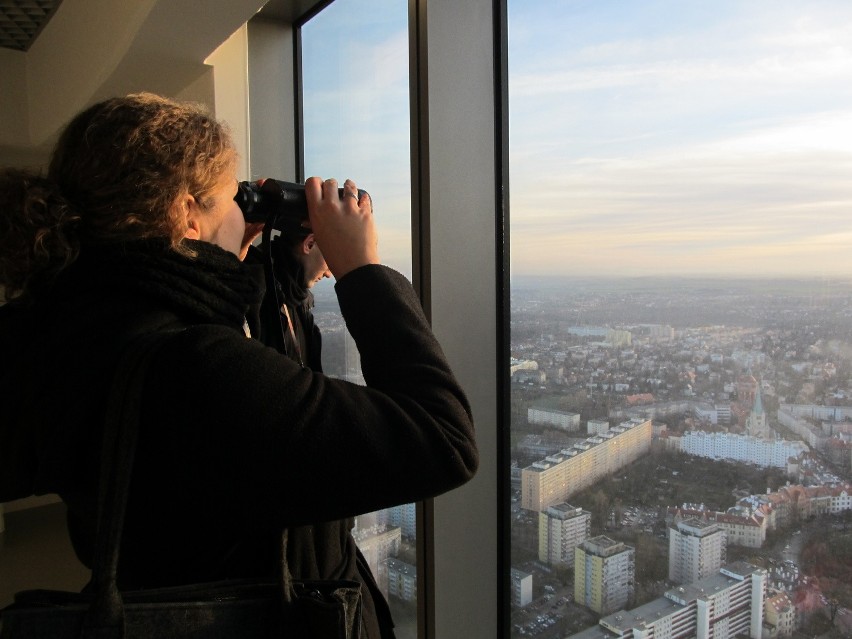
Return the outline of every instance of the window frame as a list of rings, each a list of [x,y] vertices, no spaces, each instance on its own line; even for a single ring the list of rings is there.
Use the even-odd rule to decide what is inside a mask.
[[[411,136],[412,240],[412,281],[454,371],[468,394],[476,424],[481,461],[477,476],[465,486],[418,505],[418,637],[427,639],[508,637],[510,625],[509,450],[509,298],[507,53],[506,0],[408,0]],[[274,174],[285,179],[304,180],[300,55],[301,26],[332,2],[281,2],[274,0],[248,23],[249,156],[251,180]],[[459,313],[459,309],[477,309],[472,313]]]

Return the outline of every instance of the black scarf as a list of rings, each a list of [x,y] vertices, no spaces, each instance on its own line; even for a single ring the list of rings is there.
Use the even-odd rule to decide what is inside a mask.
[[[241,326],[250,307],[259,304],[263,296],[263,289],[250,274],[248,268],[233,254],[211,243],[195,240],[186,240],[184,244],[195,253],[195,257],[180,254],[171,249],[166,241],[159,239],[149,239],[123,243],[84,248],[78,261],[70,270],[69,276],[82,277],[91,284],[107,287],[117,287],[160,300],[192,321]]]

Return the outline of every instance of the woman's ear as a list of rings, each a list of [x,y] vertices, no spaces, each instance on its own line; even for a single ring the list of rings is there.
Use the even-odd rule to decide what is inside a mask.
[[[201,222],[200,211],[195,198],[191,194],[187,193],[176,199],[172,206],[173,212],[178,219],[183,219],[186,230],[184,236],[187,239],[201,239]]]
[[[314,247],[316,243],[314,234],[310,233],[309,235],[304,238],[301,244],[301,252],[306,255],[310,254]]]

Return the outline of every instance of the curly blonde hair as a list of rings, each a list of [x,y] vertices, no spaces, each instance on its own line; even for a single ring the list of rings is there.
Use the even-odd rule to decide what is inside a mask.
[[[46,176],[14,169],[0,170],[0,279],[7,299],[33,296],[50,284],[58,274],[76,259],[82,246],[156,237],[167,238],[174,250],[191,254],[183,244],[187,221],[173,205],[184,192],[192,195],[204,206],[211,205],[210,193],[236,161],[235,148],[228,129],[197,104],[174,101],[148,92],[108,99],[84,110],[68,124],[56,144]]]

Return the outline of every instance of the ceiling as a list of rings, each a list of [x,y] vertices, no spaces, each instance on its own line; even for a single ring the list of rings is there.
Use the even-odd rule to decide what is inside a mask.
[[[27,51],[55,12],[62,0],[0,0],[0,47],[20,51]],[[269,0],[262,12],[266,18],[281,19],[294,22],[320,10],[332,0]]]
[[[53,15],[62,0],[0,0],[0,47],[21,51],[26,51],[30,46],[48,21]]]

